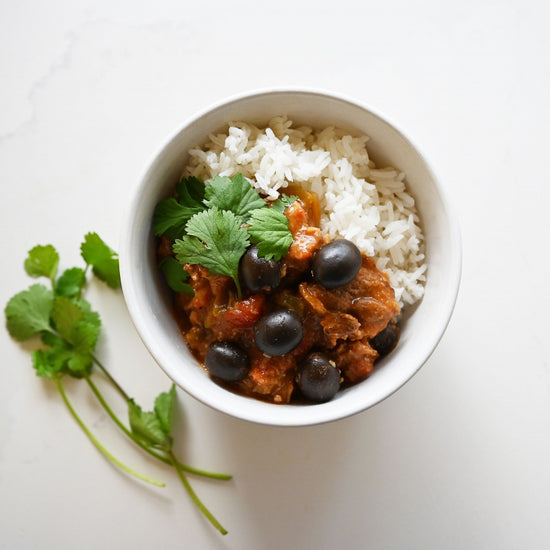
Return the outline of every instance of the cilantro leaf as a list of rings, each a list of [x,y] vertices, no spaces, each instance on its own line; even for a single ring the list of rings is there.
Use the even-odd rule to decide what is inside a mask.
[[[92,356],[101,328],[101,321],[98,314],[91,310],[90,304],[84,300],[72,299],[66,296],[55,296],[53,304],[51,318],[59,335],[71,345],[75,355],[69,366],[70,371],[86,369],[91,366]]]
[[[231,178],[227,177],[217,176],[206,183],[210,184],[205,188],[205,204],[210,207],[216,207],[221,210],[231,211],[240,219],[241,223],[245,222],[250,211],[260,208],[266,207],[266,203],[243,175],[239,173]]]
[[[169,391],[170,392],[164,392],[158,395],[155,400],[154,409],[155,414],[158,419],[165,434],[169,435],[172,430],[172,418],[175,406],[176,389],[173,383]]]
[[[176,191],[178,198],[178,202],[183,205],[204,209],[203,202],[205,195],[205,183],[199,179],[191,176],[192,177],[183,177],[176,185]]]
[[[62,363],[61,370],[75,377],[80,377],[90,372],[93,362],[93,354],[100,332],[100,319],[98,314],[92,311],[87,301],[74,299],[64,296],[56,296],[54,300],[51,314],[51,318],[60,337],[48,336],[42,340],[52,348],[44,353],[44,358]]]
[[[58,296],[54,298],[51,314],[51,318],[59,335],[70,343],[76,346],[80,346],[84,352],[92,352],[95,346],[100,329],[101,324],[99,316],[96,312],[92,311],[89,303],[83,300],[77,300],[64,296]]]
[[[172,448],[171,428],[172,430],[172,417],[175,404],[175,398],[176,394],[175,385],[172,384],[170,391],[159,394],[155,400],[154,411],[143,411],[141,407],[135,403],[134,399],[128,399],[129,422],[133,433],[138,437],[148,444],[168,450]]]
[[[184,282],[189,278],[189,273],[183,268],[182,264],[173,257],[169,256],[164,259],[160,262],[159,267],[164,276],[167,283],[172,290],[176,292],[184,292],[191,295],[194,294],[193,288],[188,284]]]
[[[129,421],[132,433],[145,442],[150,445],[162,447],[167,445],[167,434],[164,430],[160,420],[154,412],[143,411],[141,407],[132,399],[128,399],[128,405]]]
[[[99,322],[95,323],[90,318],[76,323],[73,328],[71,342],[73,344],[75,351],[81,354],[91,356],[95,348],[100,332],[100,326]]]
[[[121,285],[119,267],[119,259],[114,257],[98,261],[93,267],[93,271],[94,275],[104,282],[110,287],[114,289],[120,288]]]
[[[57,374],[59,374],[70,357],[70,352],[68,349],[58,348],[49,348],[45,350],[41,349],[32,351],[32,363],[37,375],[41,377],[52,378]]]
[[[9,334],[15,339],[19,341],[23,341],[28,339],[40,332],[50,330],[50,324],[49,320],[53,302],[53,293],[41,284],[36,284],[31,286],[28,290],[22,291],[12,297],[7,304],[5,308],[6,324]]]
[[[57,280],[55,286],[55,294],[61,296],[67,296],[76,297],[80,296],[83,287],[86,281],[85,271],[77,267],[71,268],[64,271],[61,276]]]
[[[54,374],[56,371],[52,365],[44,356],[44,350],[34,350],[31,355],[32,359],[32,363],[38,377],[53,378]]]
[[[94,232],[86,234],[80,248],[82,257],[87,265],[94,265],[102,260],[109,258],[115,255],[115,252],[100,238],[98,234]]]
[[[290,195],[281,194],[280,197],[271,204],[271,208],[276,210],[282,213],[284,213],[286,209],[298,199],[298,197],[294,195]]]
[[[33,365],[38,376],[52,378],[57,374],[68,374],[76,378],[81,378],[90,373],[93,365],[91,354],[80,350],[62,338],[52,333],[45,333],[43,337],[43,342],[50,347],[43,350],[35,350],[33,353]]]
[[[34,278],[45,277],[53,281],[56,278],[59,261],[59,255],[55,248],[51,245],[37,245],[30,250],[24,264],[24,268],[28,275]]]
[[[251,214],[248,230],[251,242],[257,245],[259,256],[264,257],[268,260],[272,259],[279,260],[287,253],[290,246],[292,244],[293,238],[288,226],[288,221],[285,215],[277,208],[265,208],[254,210]]]
[[[205,183],[194,177],[183,177],[176,186],[176,192],[178,199],[172,198],[166,199],[157,204],[153,217],[153,230],[156,235],[165,235],[171,240],[185,236],[185,227],[190,218],[197,213],[202,212],[206,208],[203,202],[205,195]]]
[[[227,211],[220,211],[215,206],[208,210],[197,214],[190,219],[186,227],[188,235],[176,241],[173,247],[177,260],[183,264],[199,264],[207,268],[211,274],[220,274],[232,277],[235,283],[239,297],[242,296],[238,277],[239,261],[249,245],[249,240],[247,230],[241,227],[241,223],[234,213]]]
[[[190,218],[194,215],[204,210],[204,206],[187,206],[180,203],[175,198],[170,198],[159,202],[155,209],[153,217],[153,230],[155,234],[159,236],[164,234],[171,240],[182,237],[185,233],[185,227]]]
[[[119,262],[117,253],[113,250],[101,239],[97,233],[88,233],[85,237],[84,241],[81,245],[81,254],[86,264],[91,266],[94,274],[112,288],[120,288],[120,283]]]
[[[62,338],[70,342],[72,341],[72,331],[76,323],[82,320],[84,316],[82,309],[73,301],[69,297],[63,296],[59,296],[54,298],[51,314],[51,318],[57,331]]]

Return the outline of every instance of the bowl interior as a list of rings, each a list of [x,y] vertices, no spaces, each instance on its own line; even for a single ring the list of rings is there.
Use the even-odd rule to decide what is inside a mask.
[[[453,309],[459,284],[461,256],[458,228],[434,175],[423,157],[404,134],[372,110],[348,100],[321,93],[283,90],[243,96],[217,106],[199,115],[186,124],[161,150],[151,164],[139,186],[130,207],[121,242],[120,253],[123,290],[133,322],[147,348],[164,371],[180,387],[205,404],[238,418],[270,425],[287,426],[311,425],[343,418],[369,408],[393,393],[415,374],[432,352],[444,332]],[[305,124],[319,128],[335,125],[355,133],[370,135],[368,146],[370,156],[379,166],[392,165],[405,172],[408,188],[416,200],[424,231],[428,266],[425,296],[403,323],[400,344],[388,357],[378,362],[373,374],[364,381],[340,392],[332,401],[319,405],[275,405],[236,395],[215,384],[197,363],[188,350],[171,314],[167,292],[156,267],[151,222],[154,208],[159,201],[170,194],[186,163],[188,150],[207,141],[209,134],[218,130],[231,121],[243,120],[262,125],[275,115],[289,115],[296,125]]]

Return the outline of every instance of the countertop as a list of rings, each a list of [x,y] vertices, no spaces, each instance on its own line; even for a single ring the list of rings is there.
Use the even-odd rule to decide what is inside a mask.
[[[27,251],[36,244],[54,244],[64,267],[80,264],[79,247],[85,233],[95,231],[116,250],[128,200],[153,154],[195,112],[241,91],[287,85],[322,88],[362,100],[397,122],[420,146],[443,183],[460,220],[463,243],[462,284],[453,317],[438,348],[417,375],[397,393],[368,411],[330,425],[296,429],[269,428],[229,418],[177,391],[176,449],[184,461],[199,467],[234,474],[231,482],[189,478],[198,495],[230,532],[224,538],[198,513],[172,470],[139,453],[120,436],[83,381],[66,382],[66,393],[99,440],[124,462],[168,484],[164,489],[153,488],[122,473],[100,455],[69,415],[52,382],[36,377],[30,362],[31,344],[18,344],[2,329],[0,405],[0,547],[4,549],[189,548],[256,550],[269,549],[541,549],[550,543],[550,384],[547,313],[550,307],[548,128],[550,124],[549,3],[541,1],[347,1],[211,2],[25,1],[0,5],[0,85],[1,248],[0,295],[2,304],[33,282],[22,270]],[[86,294],[103,321],[97,355],[145,409],[171,384],[147,352],[134,329],[121,292],[91,281]],[[124,406],[116,394],[105,390],[117,413],[124,416]]]

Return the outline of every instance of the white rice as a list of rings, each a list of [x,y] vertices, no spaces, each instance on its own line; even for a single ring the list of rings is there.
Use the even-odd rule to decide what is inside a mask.
[[[388,273],[401,308],[414,303],[423,296],[426,270],[422,233],[414,199],[406,190],[404,173],[393,167],[377,168],[369,158],[366,146],[368,136],[352,136],[340,129],[331,126],[318,132],[309,127],[293,128],[293,122],[286,117],[274,117],[265,129],[241,122],[230,123],[227,132],[210,136],[210,141],[201,148],[192,148],[186,174],[206,180],[217,175],[230,176],[240,172],[260,191],[271,199],[276,199],[288,184],[296,184],[319,195],[321,206],[321,230],[332,239],[343,238],[351,240],[367,255],[374,258],[378,268]]]

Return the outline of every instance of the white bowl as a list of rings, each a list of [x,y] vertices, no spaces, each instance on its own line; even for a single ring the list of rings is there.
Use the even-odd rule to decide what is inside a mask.
[[[210,407],[238,418],[262,424],[280,426],[301,426],[319,424],[347,417],[377,404],[396,391],[412,377],[428,359],[443,335],[453,310],[458,290],[461,270],[461,249],[458,225],[444,195],[443,189],[421,153],[405,135],[382,116],[366,105],[332,94],[300,89],[277,89],[241,95],[210,108],[191,119],[157,154],[136,190],[131,202],[120,245],[121,276],[124,295],[133,321],[143,341],[158,364],[175,383],[189,394]],[[272,116],[287,114],[297,124],[305,124],[319,128],[334,125],[370,136],[369,155],[378,164],[389,164],[405,172],[408,188],[415,198],[425,234],[427,268],[427,282],[423,299],[402,324],[399,345],[389,356],[378,362],[374,372],[365,380],[340,392],[328,403],[313,405],[275,405],[232,393],[213,382],[188,351],[170,311],[168,295],[155,263],[155,246],[151,226],[153,211],[158,202],[170,194],[186,163],[188,149],[207,141],[209,134],[220,129],[231,120],[241,120],[264,125]]]

